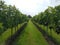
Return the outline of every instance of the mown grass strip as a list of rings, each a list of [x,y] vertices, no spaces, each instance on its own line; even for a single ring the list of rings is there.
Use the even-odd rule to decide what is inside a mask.
[[[31,21],[29,21],[26,27],[21,33],[20,38],[19,36],[17,40],[16,38],[16,41],[12,44],[15,45],[48,45],[47,41],[45,40],[41,33],[41,32],[38,31],[38,30]]]
[[[5,45],[5,41],[11,36],[11,29],[7,29],[7,31],[6,31],[1,35],[0,36],[0,45]],[[18,27],[17,31],[18,30],[24,23],[23,24],[19,24]],[[13,32],[12,36],[15,32],[15,26],[12,31],[13,31]]]
[[[49,44],[50,45],[56,45],[56,44],[52,39],[45,31],[41,29],[42,28],[38,26],[40,25],[37,25],[34,21],[33,23],[39,30],[43,35]],[[50,32],[50,34],[51,34],[51,33]]]
[[[12,43],[16,40],[17,36],[18,38],[19,36],[24,29],[26,27],[27,23],[23,23],[25,24],[21,26],[18,30],[19,31],[15,31],[17,32],[6,40],[6,45],[12,45]]]
[[[49,27],[48,29],[48,33],[47,31],[47,27],[43,25],[38,25],[40,24],[36,23],[41,29],[42,27],[42,30],[46,32],[52,39],[53,41],[54,39],[54,42],[58,45],[60,45],[60,34],[57,34],[52,28],[51,32],[52,30],[52,35],[51,35]]]

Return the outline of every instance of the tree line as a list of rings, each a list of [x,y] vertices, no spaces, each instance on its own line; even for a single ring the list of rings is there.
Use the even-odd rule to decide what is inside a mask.
[[[44,25],[50,28],[50,29],[54,29],[54,31],[57,31],[55,32],[60,33],[60,5],[53,7],[49,6],[45,11],[40,13],[32,18],[32,20],[36,22],[37,23],[42,24],[40,25]]]
[[[27,16],[19,11],[15,6],[5,4],[5,1],[0,1],[0,23],[2,24],[2,28],[0,25],[0,33],[4,32],[6,29],[11,28],[12,29],[14,27],[19,26],[17,25],[28,21],[28,16]]]

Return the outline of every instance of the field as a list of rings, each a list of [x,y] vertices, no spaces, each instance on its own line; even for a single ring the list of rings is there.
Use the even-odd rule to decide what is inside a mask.
[[[34,10],[34,11],[36,11],[35,13],[37,14],[35,14],[33,15],[33,9],[36,8],[35,5],[40,6],[40,3],[37,2],[41,2],[41,0],[39,1],[39,0],[36,1],[33,0],[33,3],[31,2],[31,5],[30,5],[30,1],[32,1],[32,0],[29,1],[29,4],[27,5],[24,4],[25,1],[22,1],[23,3],[21,5],[19,5],[20,3],[19,1],[21,1],[19,0],[19,1],[17,0],[17,1],[15,0],[14,1],[16,1],[16,4],[18,4],[18,5],[16,6],[14,2],[12,2],[13,4],[12,5],[8,5],[7,3],[5,3],[6,0],[4,1],[4,0],[0,0],[0,45],[60,45],[60,5],[53,6],[53,5],[52,6],[49,6],[47,5],[48,8],[47,8],[43,12],[41,12],[41,9],[39,13],[39,9],[45,8],[45,7],[42,7],[42,8],[38,7],[38,9]],[[17,8],[17,6],[20,7],[20,6],[24,7],[22,9],[24,9],[22,11],[20,11],[20,8]],[[35,4],[34,6],[31,6],[32,4]],[[41,6],[44,6],[43,3],[42,4]],[[22,12],[24,10],[25,13]],[[25,13],[29,13],[29,14],[25,14]],[[34,3],[35,1],[37,4]],[[10,2],[10,1],[7,1],[7,2]],[[45,2],[45,1],[42,1],[42,2]],[[25,11],[28,10],[27,12]],[[19,4],[17,2],[19,2]],[[27,9],[25,10],[25,8]],[[31,11],[30,9],[32,9]],[[36,13],[37,11],[38,13]],[[36,5],[39,4],[39,5]],[[29,10],[30,10],[30,13]],[[35,10],[38,10],[38,11]],[[31,12],[31,15],[30,15]],[[11,0],[11,1],[13,1]],[[46,1],[48,1],[46,0]],[[24,4],[24,6],[23,5]],[[27,6],[29,6],[27,7]],[[27,1],[28,2],[28,1]],[[26,3],[27,4],[27,3]],[[13,5],[14,4],[14,5]],[[46,4],[45,4],[46,5]],[[25,6],[26,6],[26,7]],[[30,7],[29,7],[30,6]],[[28,10],[29,9],[29,10]]]
[[[44,32],[45,31],[52,39],[53,41],[54,39],[55,43],[58,43],[56,44],[60,45],[60,34],[57,34],[54,30],[53,28],[52,30],[52,34],[49,28],[48,27],[48,31],[47,32],[47,27],[42,25],[37,24],[39,25],[38,26],[42,28]]]
[[[10,37],[11,37],[11,29],[7,29],[7,31],[6,31],[1,35],[0,36],[0,45],[5,45],[5,41]],[[19,23],[17,31],[22,25],[24,24],[20,24]],[[13,27],[13,33],[12,36],[15,32],[15,29]]]
[[[31,21],[29,21],[26,27],[21,33],[22,33],[16,40],[13,45],[48,45],[47,41],[45,40],[41,33],[41,32],[38,31],[38,30]]]

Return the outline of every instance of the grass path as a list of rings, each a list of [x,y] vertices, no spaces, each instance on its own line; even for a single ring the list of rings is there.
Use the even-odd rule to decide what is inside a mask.
[[[19,39],[15,39],[17,40],[12,44],[15,45],[48,45],[47,41],[46,41],[42,35],[35,26],[31,21],[29,21],[25,29],[23,30],[25,31],[20,32],[23,34],[19,35],[21,36],[17,38]]]
[[[48,33],[47,31],[47,27],[43,25],[38,25],[40,24],[36,23],[38,26],[50,36],[51,36],[54,41],[57,45],[60,45],[60,34],[57,34],[53,28],[50,33],[50,29],[48,27]],[[52,36],[51,34],[52,31]]]
[[[0,45],[5,45],[5,41],[11,36],[11,29],[7,29],[7,31],[6,31],[1,35],[0,36]],[[17,31],[18,30],[24,23],[23,24],[19,24],[18,27]],[[15,28],[13,28],[13,33],[12,36],[15,32]]]

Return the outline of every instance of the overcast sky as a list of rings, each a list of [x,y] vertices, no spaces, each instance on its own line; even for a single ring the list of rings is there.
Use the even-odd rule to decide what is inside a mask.
[[[22,13],[33,16],[39,13],[40,12],[44,11],[48,6],[54,6],[60,4],[60,1],[52,0],[3,0],[7,3],[5,4],[11,5],[15,5]]]

